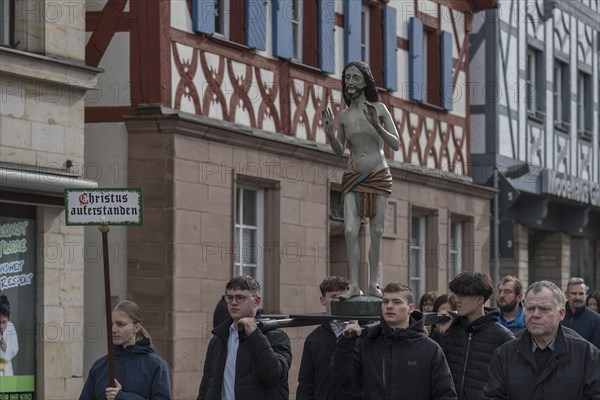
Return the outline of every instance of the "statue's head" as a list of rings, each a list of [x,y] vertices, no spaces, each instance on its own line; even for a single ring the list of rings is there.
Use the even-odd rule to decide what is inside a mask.
[[[368,64],[362,61],[351,61],[344,67],[342,75],[342,93],[345,101],[348,106],[351,104],[352,99],[347,92],[345,81],[345,76],[347,69],[353,66],[360,70],[365,80],[366,85],[364,91],[366,98],[369,102],[378,102],[378,95],[374,78],[371,72],[370,68]]]

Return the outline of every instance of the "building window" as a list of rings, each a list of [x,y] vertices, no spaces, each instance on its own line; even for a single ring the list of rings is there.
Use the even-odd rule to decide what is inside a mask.
[[[458,273],[462,271],[463,267],[463,262],[462,264],[463,256],[462,252],[463,246],[463,223],[455,222],[450,223],[450,234],[449,251],[448,255],[449,259],[448,272],[448,281],[452,280]]]
[[[258,280],[264,289],[264,267],[263,263],[264,245],[264,191],[257,187],[247,187],[243,186],[236,189],[235,243],[235,276],[246,275],[251,276]]]
[[[592,82],[591,76],[585,72],[579,71],[578,75],[577,88],[577,127],[579,136],[588,139],[592,139]]]
[[[369,64],[369,50],[370,52],[369,43],[369,37],[370,27],[369,29],[370,12],[369,7],[363,6],[361,14],[361,25],[362,29],[361,38],[361,60]]]
[[[425,270],[426,236],[426,218],[422,216],[412,216],[410,251],[410,276],[409,278],[411,290],[415,299],[419,299],[425,291]]]
[[[412,16],[409,21],[409,69],[408,96],[412,100],[440,107],[449,111],[453,109],[453,66],[453,44],[452,35],[448,32],[439,30],[433,26],[425,26],[422,20]]]
[[[555,125],[564,129],[568,129],[570,122],[570,116],[569,112],[570,106],[570,93],[569,70],[568,65],[556,59],[554,69],[554,115]]]
[[[292,28],[292,38],[293,54],[292,58],[297,61],[302,61],[302,31],[303,33],[302,24],[302,0],[292,0],[291,20]]]
[[[531,116],[539,116],[544,114],[544,97],[545,89],[543,74],[543,65],[544,67],[543,53],[535,48],[529,47],[528,49],[526,63],[527,61],[526,69],[527,78],[526,83],[526,101],[528,114]]]
[[[390,5],[383,2],[350,0],[344,0],[344,63],[360,60],[369,62],[376,85],[392,91],[397,90],[397,80],[398,70],[396,52],[397,48],[396,9]]]
[[[249,48],[262,50],[266,49],[266,8],[264,0],[192,0],[192,26],[194,31],[248,46]]]
[[[0,29],[0,46],[9,46],[13,44],[12,36],[13,32],[14,16],[14,0],[0,0],[0,15],[1,20]]]
[[[229,2],[228,0],[215,0],[215,9],[214,13],[215,21],[215,35],[221,36],[227,38],[229,37],[229,18],[230,13]]]

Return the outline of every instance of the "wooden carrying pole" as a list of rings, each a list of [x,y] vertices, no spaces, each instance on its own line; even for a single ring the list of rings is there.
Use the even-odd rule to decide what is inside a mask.
[[[108,387],[116,387],[115,378],[115,374],[114,355],[112,337],[112,310],[111,301],[110,278],[109,262],[108,239],[108,232],[110,231],[110,227],[106,225],[98,227],[102,235],[103,260],[104,268],[104,278],[105,298],[106,320],[106,325],[107,347],[108,351],[107,355],[108,359]]]

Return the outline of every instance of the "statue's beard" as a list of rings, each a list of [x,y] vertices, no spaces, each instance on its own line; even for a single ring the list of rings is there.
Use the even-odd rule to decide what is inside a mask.
[[[363,92],[364,88],[358,88],[353,86],[353,88],[356,90],[352,93],[348,92],[348,89],[347,91],[347,95],[350,99],[351,100],[357,99]]]

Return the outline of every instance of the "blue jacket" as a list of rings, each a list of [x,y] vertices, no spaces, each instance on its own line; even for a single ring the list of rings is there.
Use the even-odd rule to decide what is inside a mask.
[[[170,366],[156,354],[147,339],[125,348],[118,346],[114,346],[115,378],[122,386],[116,397],[117,400],[136,400],[147,399],[156,400],[171,399],[171,389]],[[103,356],[93,364],[81,394],[78,400],[106,400],[105,390],[108,385],[108,356]]]
[[[600,349],[600,314],[597,313],[585,306],[580,307],[576,309],[575,313],[572,313],[569,305],[567,302],[566,309],[566,313],[565,317],[561,323],[562,325],[572,329],[585,339]]]
[[[515,336],[519,336],[520,333],[526,329],[525,325],[524,312],[524,307],[522,303],[518,305],[519,309],[519,313],[514,320],[510,321],[506,320],[501,312],[498,318],[498,322],[503,326],[509,329]]]

